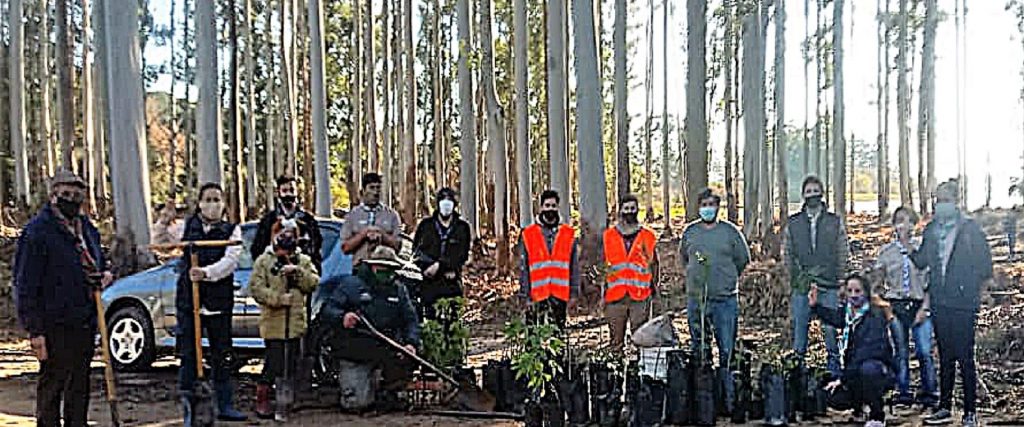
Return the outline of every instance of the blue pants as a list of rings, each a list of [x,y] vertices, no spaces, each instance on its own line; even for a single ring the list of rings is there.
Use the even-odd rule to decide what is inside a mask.
[[[708,300],[706,310],[702,310],[700,299],[692,297],[688,299],[688,322],[691,339],[691,349],[696,358],[703,356],[703,360],[710,361],[712,354],[708,339],[703,338],[713,333],[719,353],[719,380],[724,387],[726,402],[733,402],[734,386],[732,370],[730,365],[737,335],[738,307],[737,297],[733,296],[725,299],[716,299]]]
[[[232,345],[231,336],[232,314],[229,312],[210,316],[202,316],[201,322],[209,342],[209,347],[208,359],[212,368],[212,377],[219,401],[231,395],[230,373],[231,353]],[[179,391],[191,394],[197,377],[193,314],[191,310],[183,310],[179,308],[177,312],[177,326],[176,343],[181,364],[179,371]]]
[[[934,360],[932,356],[932,340],[933,328],[931,319],[926,319],[920,324],[914,326],[915,316],[922,303],[907,301],[892,301],[893,311],[897,320],[893,324],[894,331],[893,335],[896,346],[897,364],[897,389],[902,400],[912,398],[910,391],[911,376],[909,367],[910,353],[910,342],[913,341],[915,351],[914,354],[920,364],[921,386],[919,394],[920,401],[927,405],[934,405],[938,399]]]
[[[811,318],[811,312],[807,294],[792,292],[790,303],[793,334],[793,349],[803,360],[808,348],[808,331]],[[822,323],[827,353],[827,368],[833,377],[839,377],[841,373],[836,329],[829,325]],[[823,307],[838,308],[838,289],[819,288],[817,303]]]
[[[882,361],[872,359],[864,361],[858,366],[848,368],[842,379],[842,385],[829,396],[829,406],[839,410],[853,409],[858,412],[865,404],[870,406],[869,419],[875,421],[884,421],[885,417],[883,402],[884,393],[892,386],[892,372]]]

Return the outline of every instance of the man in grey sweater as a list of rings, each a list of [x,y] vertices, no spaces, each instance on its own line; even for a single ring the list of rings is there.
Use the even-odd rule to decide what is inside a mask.
[[[708,334],[713,332],[719,354],[720,379],[726,393],[726,402],[731,402],[734,390],[730,363],[737,332],[738,308],[738,277],[750,261],[749,247],[745,239],[733,223],[718,220],[718,212],[722,198],[710,189],[704,189],[698,197],[700,219],[688,225],[682,237],[680,255],[686,269],[686,283],[688,299],[687,317],[691,336],[691,348],[701,362],[710,364],[711,354]]]

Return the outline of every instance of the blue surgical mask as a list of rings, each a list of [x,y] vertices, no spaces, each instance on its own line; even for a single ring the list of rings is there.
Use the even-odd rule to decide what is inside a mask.
[[[958,213],[958,209],[955,203],[949,202],[941,202],[935,204],[935,218],[941,221],[949,221],[956,218]]]
[[[718,207],[700,207],[698,212],[701,219],[705,222],[713,222],[717,217],[718,211]]]
[[[867,302],[868,298],[866,295],[858,295],[854,296],[848,297],[847,301],[852,307],[859,308],[861,307]]]

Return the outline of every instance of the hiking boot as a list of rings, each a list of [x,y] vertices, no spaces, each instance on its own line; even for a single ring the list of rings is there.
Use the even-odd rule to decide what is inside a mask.
[[[894,399],[894,404],[896,408],[902,410],[909,409],[914,403],[914,399],[912,395],[908,394],[901,394]]]
[[[255,411],[258,418],[263,419],[269,419],[273,417],[273,412],[270,401],[270,386],[265,384],[259,384],[257,387],[257,396],[256,409]]]
[[[234,409],[232,401],[233,397],[233,387],[228,383],[221,383],[216,385],[217,413],[217,419],[221,421],[234,422],[245,422],[248,418],[246,415]]]
[[[940,408],[935,410],[928,416],[924,420],[924,424],[929,425],[943,425],[951,423],[953,419],[952,414],[949,409],[944,409]]]
[[[963,427],[975,427],[978,425],[976,413],[968,413],[964,415],[962,422]]]

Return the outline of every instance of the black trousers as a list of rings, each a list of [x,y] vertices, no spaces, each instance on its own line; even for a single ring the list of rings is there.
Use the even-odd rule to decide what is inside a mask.
[[[261,383],[265,385],[273,385],[277,377],[284,377],[286,370],[292,380],[296,379],[296,368],[299,362],[301,337],[287,340],[279,339],[271,339],[265,340],[266,347],[264,363],[262,374]],[[286,366],[285,359],[286,351],[288,356]]]
[[[210,362],[215,389],[225,390],[230,387],[230,366],[233,358],[231,333],[232,313],[229,311],[225,313],[201,317],[201,325],[209,342],[209,350],[203,352]],[[197,375],[196,362],[195,340],[193,311],[178,308],[177,315],[177,328],[176,343],[181,364],[179,370],[179,391],[189,392],[193,390]]]
[[[940,408],[951,409],[957,366],[959,362],[962,377],[964,399],[963,410],[968,413],[974,413],[976,408],[977,382],[977,374],[974,354],[975,342],[975,331],[977,315],[974,311],[953,309],[938,307],[933,310],[932,317],[937,341],[940,360]]]
[[[534,325],[541,324],[552,324],[556,326],[561,330],[565,329],[567,316],[567,303],[552,297],[542,301],[533,303],[527,315],[527,322]]]
[[[63,402],[64,427],[85,427],[87,423],[90,394],[89,372],[90,362],[94,354],[94,332],[91,327],[78,325],[52,328],[44,333],[48,358],[41,363],[40,378],[37,387],[37,396],[36,409],[37,425],[41,427],[61,427],[61,408]]]
[[[855,368],[847,369],[841,386],[829,396],[829,406],[841,410],[853,408],[856,412],[866,404],[870,407],[869,419],[875,421],[885,421],[885,416],[883,405],[883,397],[885,393],[891,386],[894,380],[894,374],[883,362],[876,360],[866,360]]]
[[[417,363],[375,337],[361,331],[345,329],[339,332],[335,339],[337,344],[334,356],[354,363],[365,364],[381,369],[381,389],[391,391],[397,391],[403,389],[412,379]]]

